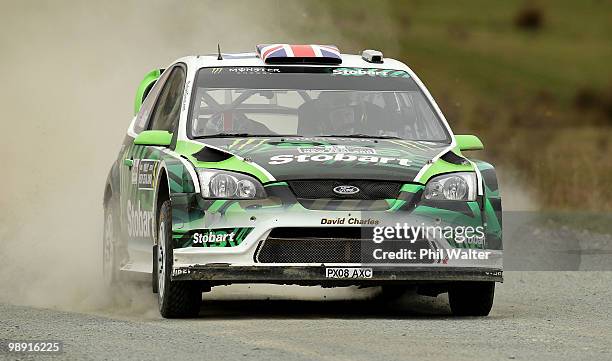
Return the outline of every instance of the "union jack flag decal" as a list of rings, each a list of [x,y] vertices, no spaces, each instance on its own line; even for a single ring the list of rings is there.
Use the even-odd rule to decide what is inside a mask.
[[[336,46],[330,45],[300,45],[278,44],[261,44],[257,46],[257,53],[264,62],[272,64],[285,63],[307,63],[330,64],[341,64],[341,59],[340,52]]]

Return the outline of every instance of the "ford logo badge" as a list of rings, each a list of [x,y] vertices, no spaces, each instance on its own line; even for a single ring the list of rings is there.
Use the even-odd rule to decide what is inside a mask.
[[[333,188],[333,192],[340,195],[351,195],[360,192],[360,190],[358,187],[349,185],[341,185]]]

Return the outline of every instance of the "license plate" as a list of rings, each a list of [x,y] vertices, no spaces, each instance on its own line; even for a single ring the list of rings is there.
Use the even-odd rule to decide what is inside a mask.
[[[372,268],[326,268],[326,278],[339,279],[368,279],[372,278],[373,273]]]

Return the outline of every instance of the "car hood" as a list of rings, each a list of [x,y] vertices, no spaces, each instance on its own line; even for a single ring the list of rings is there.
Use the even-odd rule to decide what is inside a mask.
[[[278,138],[210,138],[198,140],[202,144],[230,154],[242,157],[248,162],[254,163],[268,172],[277,180],[318,179],[379,179],[399,181],[413,181],[421,169],[429,162],[448,148],[449,144],[432,142],[384,139],[379,140],[355,138]]]

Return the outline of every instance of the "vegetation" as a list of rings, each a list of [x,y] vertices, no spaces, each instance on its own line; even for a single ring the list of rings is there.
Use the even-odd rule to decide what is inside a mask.
[[[612,141],[612,76],[610,62],[612,58],[612,3],[604,1],[540,1],[535,4],[512,1],[354,1],[320,1],[308,2],[293,9],[304,21],[281,20],[283,27],[292,29],[293,37],[311,41],[324,41],[341,45],[342,51],[358,52],[366,48],[380,49],[388,56],[404,61],[417,72],[433,93],[456,132],[474,133],[482,138],[487,149],[483,156],[519,178],[523,186],[531,187],[540,207],[559,209],[612,210]]]

